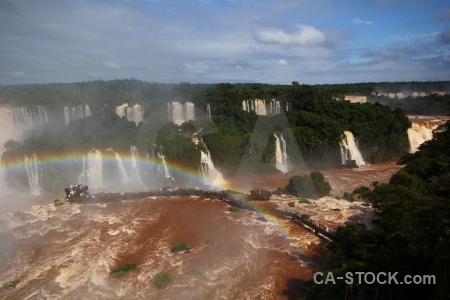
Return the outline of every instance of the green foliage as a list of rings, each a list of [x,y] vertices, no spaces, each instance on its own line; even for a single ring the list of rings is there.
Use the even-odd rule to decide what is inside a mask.
[[[368,200],[372,192],[369,188],[365,186],[361,186],[361,187],[355,189],[352,194],[351,196],[354,195],[358,195],[364,200]]]
[[[328,194],[331,190],[330,184],[326,181],[324,177],[320,172],[316,171],[309,175],[299,176],[294,176],[290,178],[289,183],[283,190],[285,193],[301,197],[309,198],[314,199],[320,198]]]
[[[299,198],[299,203],[301,204],[305,203],[306,204],[311,204],[311,200],[310,202],[309,200],[305,198],[301,198],[300,200]]]
[[[168,285],[169,283],[173,281],[173,279],[166,273],[159,273],[161,274],[156,274],[154,277],[154,285],[159,289],[165,289]]]
[[[240,211],[240,208],[234,206],[230,206],[228,209],[230,212],[237,213]]]
[[[17,285],[20,281],[20,279],[17,279],[10,281],[3,284],[2,287],[8,289],[12,288],[16,288]]]
[[[211,240],[207,239],[209,240],[205,240],[204,243],[206,245],[210,246],[214,246],[215,245],[215,241]]]
[[[128,271],[133,271],[137,268],[137,264],[135,263],[130,263],[122,266],[117,266],[110,272],[111,276],[115,278],[119,278],[124,276],[126,275]]]
[[[378,217],[378,226],[371,230],[367,230],[357,223],[350,223],[343,227],[338,228],[334,239],[330,244],[330,249],[338,255],[333,266],[333,272],[351,271],[351,266],[357,264],[362,267],[360,271],[371,272],[399,272],[399,277],[409,274],[434,274],[437,279],[437,285],[404,286],[400,285],[386,286],[382,288],[383,292],[391,298],[426,299],[445,299],[450,292],[446,279],[450,277],[450,271],[447,266],[450,265],[450,225],[448,221],[450,217],[450,163],[450,151],[450,131],[439,131],[435,137],[417,152],[407,157],[407,165],[393,176],[388,184],[379,183],[374,186],[374,190],[370,193],[368,188],[360,188],[358,193],[365,195],[376,210]],[[316,287],[315,290],[321,290],[316,294],[329,293],[333,287]],[[448,122],[442,127],[447,128],[450,122]]]
[[[353,199],[352,194],[348,193],[349,192],[344,192],[343,196],[342,198],[350,202],[353,202]]]
[[[288,205],[290,207],[295,207],[295,203],[293,202],[289,202]]]
[[[181,243],[172,245],[171,250],[172,253],[177,253],[183,251],[189,251],[190,249],[186,243],[184,242],[179,242]]]

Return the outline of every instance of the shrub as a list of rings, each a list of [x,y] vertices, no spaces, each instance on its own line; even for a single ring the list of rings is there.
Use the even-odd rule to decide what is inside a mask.
[[[215,244],[216,243],[212,240],[205,240],[204,243],[205,245],[214,246]]]
[[[122,277],[126,275],[126,272],[124,271],[119,271],[117,272],[112,272],[111,275],[113,278],[118,278]]]
[[[301,198],[300,200],[299,198],[299,203],[302,203],[311,204],[311,200],[310,202],[309,200],[305,198]]]
[[[116,266],[111,273],[122,272],[120,271],[127,272],[131,270],[135,270],[137,268],[137,264],[135,263],[129,263],[131,264],[126,264],[122,266]]]
[[[309,175],[299,176],[295,176],[291,177],[287,186],[283,190],[288,194],[315,199],[325,196],[331,191],[331,187],[329,183],[325,179],[322,173],[318,172],[314,172]]]
[[[177,253],[181,251],[188,251],[190,249],[186,243],[184,242],[180,242],[182,243],[172,245],[171,252],[173,253]]]
[[[1,287],[6,288],[15,288],[20,281],[20,279],[16,279],[11,281],[10,281],[2,285],[4,286]]]
[[[295,203],[293,202],[289,202],[288,205],[290,207],[294,207],[295,205]]]
[[[154,284],[158,289],[162,289],[166,288],[169,283],[173,281],[173,279],[166,273],[161,273],[154,276]]]
[[[352,195],[350,193],[346,192],[345,191],[342,198],[350,202],[353,202],[354,201]]]
[[[137,264],[135,263],[129,263],[131,264],[126,264],[122,266],[116,266],[110,273],[112,277],[117,278],[125,276],[127,272],[133,270],[133,271],[137,268]]]

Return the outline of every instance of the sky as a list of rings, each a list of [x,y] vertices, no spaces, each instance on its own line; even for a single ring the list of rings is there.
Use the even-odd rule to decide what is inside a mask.
[[[289,84],[293,81],[309,84],[397,81],[433,81],[450,80],[450,1],[441,0],[245,0],[0,0],[0,85],[32,83],[72,82],[134,78],[150,82],[171,83],[187,82],[196,83],[209,83],[228,82],[232,83],[253,82],[276,84]]]

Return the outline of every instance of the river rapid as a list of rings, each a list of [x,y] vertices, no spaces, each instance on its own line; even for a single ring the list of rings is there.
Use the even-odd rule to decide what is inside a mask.
[[[321,242],[314,234],[286,220],[263,220],[260,213],[241,210],[237,213],[228,211],[229,206],[223,202],[195,197],[153,197],[144,199],[98,204],[67,204],[57,207],[52,204],[35,206],[31,209],[3,214],[0,219],[0,256],[0,284],[20,278],[17,288],[0,288],[0,299],[31,299],[42,298],[65,299],[275,299],[288,299],[306,294],[305,282],[311,279],[326,255],[326,251],[317,245]],[[153,283],[154,275],[166,272],[173,280],[166,289],[158,290]],[[136,270],[127,272],[124,277],[114,278],[110,273],[116,266],[136,262]],[[191,249],[189,253],[171,253],[171,245],[186,242]]]

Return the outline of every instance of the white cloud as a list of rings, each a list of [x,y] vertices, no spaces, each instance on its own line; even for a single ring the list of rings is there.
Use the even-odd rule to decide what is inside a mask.
[[[360,25],[376,25],[376,22],[372,21],[369,21],[363,20],[359,18],[354,18],[353,20],[353,24],[357,26]]]
[[[210,68],[209,64],[207,62],[203,61],[196,61],[198,62],[190,63],[185,63],[184,65],[187,69],[193,73],[198,74],[203,74],[207,72]]]
[[[282,66],[283,65],[288,65],[288,62],[287,61],[283,59],[279,59],[278,62],[278,64]]]
[[[121,69],[121,66],[118,64],[112,61],[104,61],[102,62],[103,66],[104,66],[108,68],[116,70]]]
[[[319,46],[325,44],[327,39],[325,34],[321,31],[309,25],[299,24],[294,31],[289,31],[278,29],[268,29],[259,31],[255,33],[256,38],[258,42],[268,44],[274,44],[296,46]]]
[[[26,74],[20,71],[16,71],[18,70],[11,72],[11,77],[16,78],[22,78],[26,77]]]

